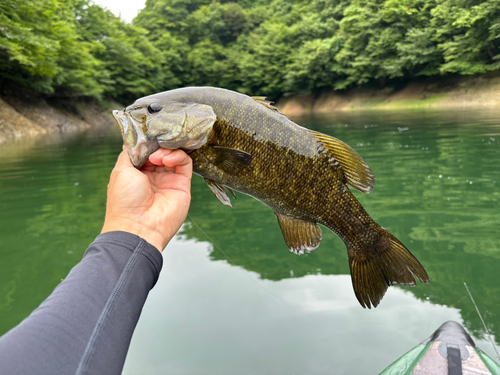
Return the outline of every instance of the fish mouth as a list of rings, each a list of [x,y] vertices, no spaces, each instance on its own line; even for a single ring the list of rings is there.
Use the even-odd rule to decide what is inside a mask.
[[[155,139],[149,139],[143,131],[143,126],[129,114],[123,111],[114,110],[112,113],[121,131],[124,144],[132,164],[138,169],[139,169],[147,162],[150,155],[161,147]]]
[[[113,110],[112,114],[118,125],[121,131],[125,146],[135,146],[137,142],[137,133],[135,121],[127,114],[123,111]]]

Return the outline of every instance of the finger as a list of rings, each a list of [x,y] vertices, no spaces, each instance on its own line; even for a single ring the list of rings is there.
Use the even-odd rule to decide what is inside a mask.
[[[146,172],[161,172],[165,171],[165,166],[164,168],[163,164],[159,165],[160,166],[154,164],[150,161],[148,160],[140,169],[141,171]]]
[[[121,170],[125,168],[133,167],[127,152],[124,149],[119,155],[116,163],[114,169],[117,170]]]
[[[149,161],[153,164],[160,166],[162,166],[163,165],[162,160],[165,156],[169,155],[173,150],[166,149],[162,148],[159,149],[149,156]]]
[[[130,158],[124,148],[122,152],[118,155],[118,158],[109,178],[108,191],[110,187],[110,185],[113,186],[117,179],[122,173],[127,171],[130,168],[134,170],[135,171],[136,170],[131,161],[130,162]]]
[[[190,179],[192,175],[192,160],[184,151],[177,149],[179,150],[174,150],[169,154],[163,157],[162,161],[163,165],[167,168],[174,168],[176,173],[184,176]]]

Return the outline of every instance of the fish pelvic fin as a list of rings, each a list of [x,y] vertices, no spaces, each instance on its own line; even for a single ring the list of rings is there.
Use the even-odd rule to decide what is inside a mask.
[[[408,286],[416,286],[414,276],[424,283],[429,283],[429,277],[424,268],[405,246],[384,228],[380,227],[381,234],[374,244],[368,245],[360,250],[354,251],[348,251],[352,282],[356,297],[361,305],[365,308],[377,307],[389,286],[395,285]]]
[[[320,228],[316,223],[305,221],[280,214],[275,212],[279,224],[286,243],[290,250],[292,252],[298,255],[304,254],[304,251],[310,253],[318,247],[322,239],[322,232]]]
[[[367,164],[350,146],[338,139],[315,131],[310,131],[325,147],[333,156],[342,168],[348,184],[353,188],[364,193],[370,193],[375,184],[375,177],[373,172]]]
[[[212,192],[222,204],[228,207],[232,207],[232,203],[231,205],[230,199],[227,192],[222,185],[219,184],[214,181],[205,178],[205,180],[208,186]],[[235,198],[234,190],[227,188],[231,193]]]
[[[226,190],[231,194],[234,199],[238,198],[237,197],[233,189],[229,188],[230,187],[225,186]]]

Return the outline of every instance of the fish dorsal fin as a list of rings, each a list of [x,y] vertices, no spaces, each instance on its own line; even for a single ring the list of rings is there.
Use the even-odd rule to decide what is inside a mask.
[[[267,98],[263,96],[253,96],[252,99],[263,105],[268,108],[273,110],[279,112],[277,108],[273,106],[272,107],[273,102],[265,99]]]
[[[341,165],[347,180],[347,183],[356,190],[366,193],[370,193],[375,183],[375,177],[371,169],[366,163],[350,146],[336,138],[314,131],[310,131],[333,155],[334,157]]]
[[[304,251],[310,253],[318,247],[322,239],[322,231],[316,223],[304,221],[280,214],[275,212],[279,224],[285,241],[291,252],[299,255],[304,253]]]
[[[286,117],[286,116],[281,113],[277,108],[272,105],[273,103],[272,101],[266,100],[266,97],[262,96],[253,96],[252,99],[263,105],[268,108],[281,114]]]
[[[232,207],[229,196],[224,188],[224,187],[213,181],[205,178],[205,180],[208,186],[213,193],[219,200],[221,203],[228,207]],[[234,196],[234,191],[230,190],[233,196]]]

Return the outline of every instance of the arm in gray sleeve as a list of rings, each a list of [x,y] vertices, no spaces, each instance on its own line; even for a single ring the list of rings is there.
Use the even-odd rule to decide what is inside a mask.
[[[162,257],[160,252],[153,246],[139,237],[125,232],[112,232],[99,235],[86,251],[82,260],[56,288],[53,292],[33,313],[17,326],[0,338],[0,374],[117,374],[121,373],[131,338],[149,291],[156,284],[162,265]]]

